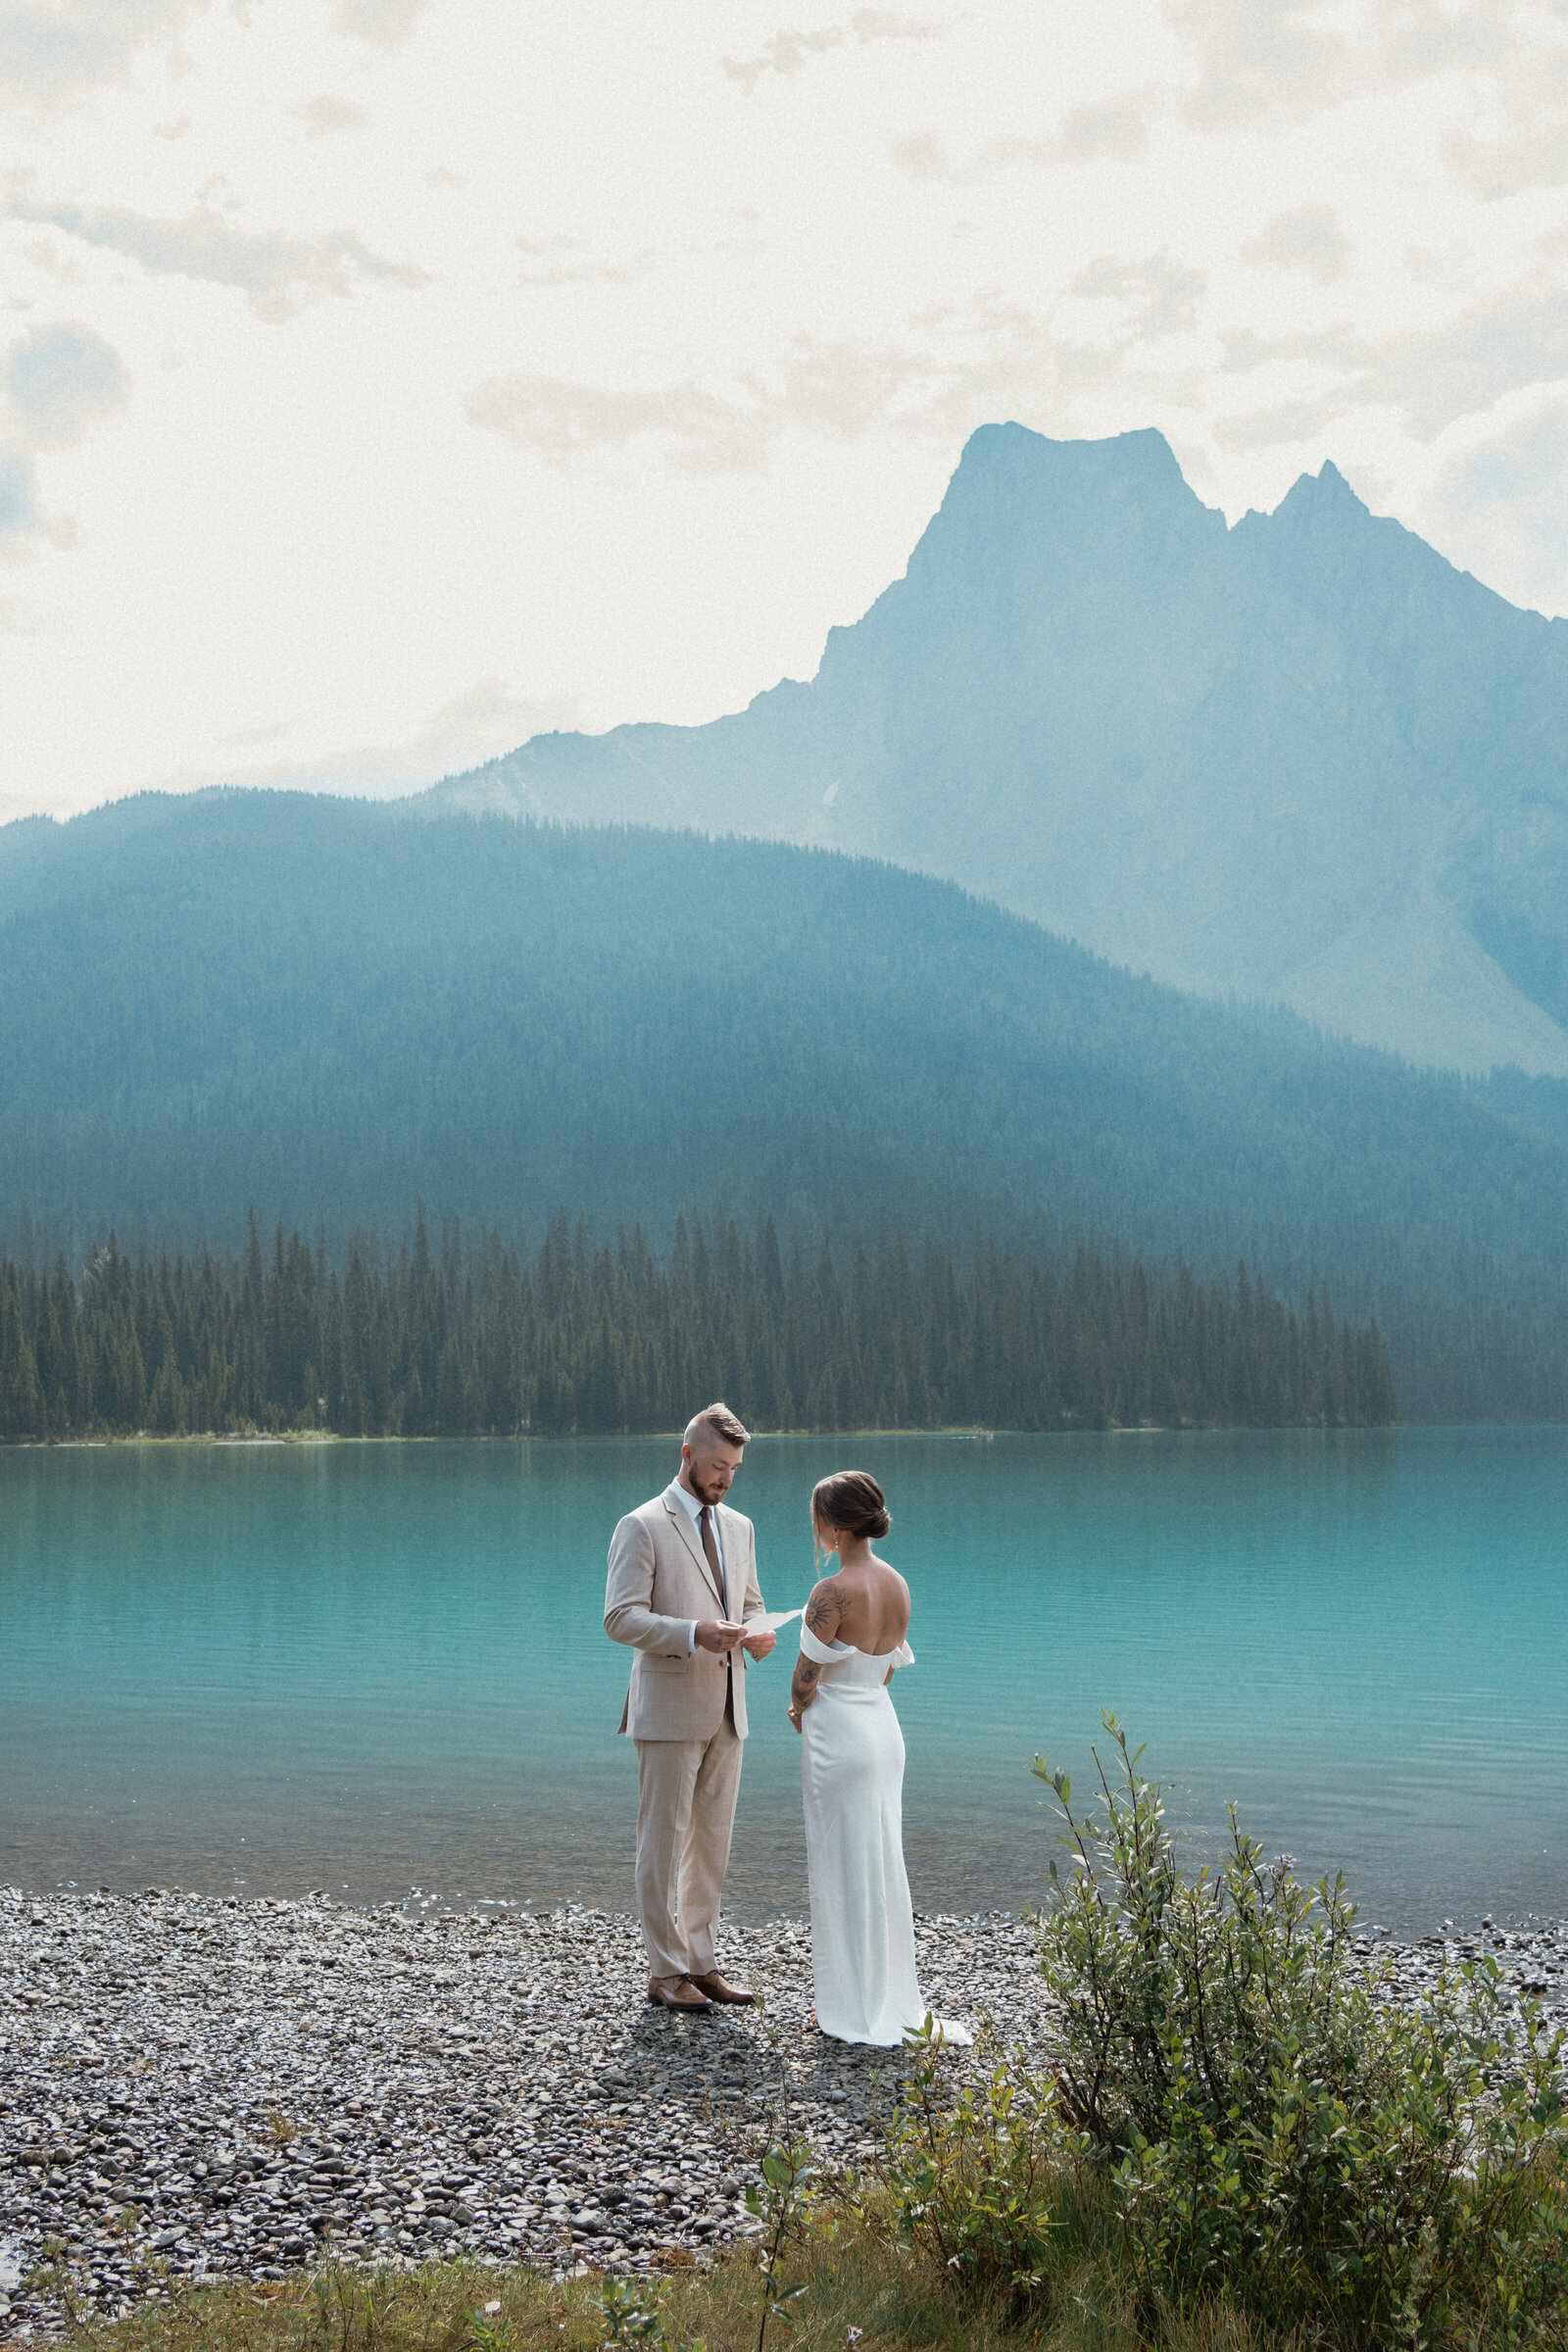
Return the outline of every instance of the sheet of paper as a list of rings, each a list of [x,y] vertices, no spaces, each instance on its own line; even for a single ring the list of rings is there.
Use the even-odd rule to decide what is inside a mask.
[[[803,1614],[803,1606],[786,1612],[764,1612],[760,1621],[754,1618],[751,1622],[752,1628],[756,1629],[759,1623],[774,1633]]]

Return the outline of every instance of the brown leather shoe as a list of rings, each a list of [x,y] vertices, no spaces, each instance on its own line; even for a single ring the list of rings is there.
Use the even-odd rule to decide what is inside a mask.
[[[692,1977],[687,1981],[711,2002],[726,2005],[750,2005],[756,2000],[754,1991],[737,1988],[728,1984],[720,1972],[715,1970],[705,1975]]]
[[[647,1997],[651,2004],[678,2013],[694,2015],[710,2013],[713,2002],[695,1989],[689,1977],[650,1978]]]

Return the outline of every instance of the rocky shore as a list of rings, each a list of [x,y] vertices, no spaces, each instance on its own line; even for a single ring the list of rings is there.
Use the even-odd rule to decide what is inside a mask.
[[[53,2333],[71,2303],[109,2313],[184,2276],[277,2278],[327,2248],[352,2259],[413,2262],[462,2252],[492,2260],[638,2268],[699,2259],[745,2232],[744,2193],[785,2096],[794,2127],[832,2164],[868,2154],[906,2064],[902,2053],[851,2050],[818,2037],[810,2022],[809,1936],[788,1922],[729,1932],[725,1966],[764,1993],[764,2007],[682,2021],[646,2006],[643,1953],[630,1921],[594,1912],[347,1910],[324,1901],[242,1901],[169,1893],[31,1896],[0,1888],[0,2340]],[[1050,2028],[1028,1928],[1013,1917],[919,1920],[921,1984],[939,2011],[970,2022],[986,2011],[1005,2043],[1040,2048]],[[1441,1958],[1490,1950],[1555,2023],[1568,2024],[1568,1924],[1491,1927],[1386,1948],[1410,1998]]]
[[[346,1910],[324,1901],[238,1901],[172,1893],[27,1896],[0,1889],[0,2340],[52,2330],[72,2297],[109,2312],[181,2276],[278,2277],[328,2247],[349,2258],[416,2261],[463,2252],[500,2261],[637,2267],[694,2259],[745,2232],[744,2196],[785,2094],[794,2126],[830,2161],[854,2163],[895,2095],[903,2053],[851,2050],[820,2038],[810,2024],[809,1936],[787,1922],[727,1932],[725,1968],[764,1993],[763,2006],[685,2021],[648,2007],[641,1942],[630,1920],[592,1912]],[[1010,2039],[1037,2039],[1044,2017],[1028,1930],[1014,1918],[918,1922],[923,1989],[939,2010],[970,2020],[987,2005]]]

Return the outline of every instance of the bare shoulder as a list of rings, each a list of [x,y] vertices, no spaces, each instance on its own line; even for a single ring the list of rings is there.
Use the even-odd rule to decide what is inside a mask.
[[[906,1624],[912,1607],[908,1585],[901,1573],[884,1560],[877,1558],[871,1563],[883,1602],[891,1604],[901,1614]]]
[[[820,1580],[814,1585],[804,1611],[805,1625],[819,1639],[831,1639],[833,1630],[842,1620],[847,1611],[849,1596],[840,1576]]]

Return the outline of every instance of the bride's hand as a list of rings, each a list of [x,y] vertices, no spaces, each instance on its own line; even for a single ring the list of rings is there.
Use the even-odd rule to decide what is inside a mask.
[[[797,1704],[792,1701],[787,1710],[788,1719],[795,1729],[798,1735],[802,1734],[803,1728],[802,1712]]]

